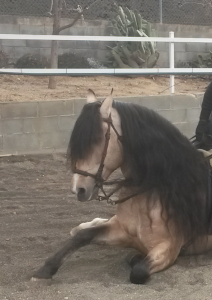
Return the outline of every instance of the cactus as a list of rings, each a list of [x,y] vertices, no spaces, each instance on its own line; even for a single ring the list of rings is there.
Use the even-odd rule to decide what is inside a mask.
[[[130,68],[151,68],[155,66],[159,57],[159,54],[156,49],[156,42],[144,42],[117,42],[116,47],[107,47],[110,51],[107,57],[108,61],[104,63],[109,67]],[[116,36],[127,36],[146,37],[155,36],[155,32],[151,27],[150,23],[143,19],[137,10],[133,11],[128,9],[129,8],[119,6],[118,9],[117,14],[113,20],[111,21],[113,25],[113,29],[112,34]]]

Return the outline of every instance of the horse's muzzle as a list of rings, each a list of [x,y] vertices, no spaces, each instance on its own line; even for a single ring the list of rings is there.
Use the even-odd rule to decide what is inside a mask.
[[[96,199],[98,195],[98,190],[100,189],[96,186],[92,189],[94,190],[88,190],[90,189],[86,190],[85,188],[78,188],[77,193],[77,198],[80,202],[84,202]]]

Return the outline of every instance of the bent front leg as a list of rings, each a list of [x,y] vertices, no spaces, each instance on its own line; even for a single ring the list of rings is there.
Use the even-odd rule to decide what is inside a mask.
[[[174,245],[170,243],[172,242],[164,242],[157,245],[149,252],[147,256],[143,259],[141,255],[137,255],[132,259],[130,264],[132,268],[130,279],[131,282],[137,284],[142,284],[146,282],[152,273],[158,272],[172,265],[175,261],[179,254],[180,250],[180,246]]]
[[[116,216],[105,223],[101,225],[96,226],[92,226],[88,228],[81,229],[73,236],[66,242],[65,246],[58,251],[55,255],[46,260],[45,264],[37,271],[33,275],[32,279],[39,278],[47,279],[51,279],[53,275],[55,275],[58,270],[65,260],[78,249],[91,243],[104,243],[109,245],[113,245],[128,246],[130,241],[129,241],[128,237],[121,227]]]

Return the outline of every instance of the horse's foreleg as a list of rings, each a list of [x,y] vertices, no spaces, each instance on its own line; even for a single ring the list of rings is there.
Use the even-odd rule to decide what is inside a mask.
[[[171,244],[170,242],[164,242],[157,245],[151,250],[150,250],[148,254],[144,259],[140,256],[138,255],[134,257],[131,261],[132,270],[131,272],[130,279],[132,283],[140,284],[145,283],[152,273],[158,272],[164,269],[173,264],[176,259],[178,256],[181,248],[176,245]]]
[[[82,223],[78,226],[74,228],[70,231],[70,235],[73,236],[79,231],[86,228],[95,227],[98,225],[101,225],[107,222],[108,220],[109,219],[96,218],[91,221],[89,222]]]
[[[84,229],[79,231],[72,237],[68,240],[63,248],[62,248],[55,254],[51,257],[47,259],[44,265],[37,271],[33,274],[33,278],[41,278],[50,279],[58,270],[60,266],[61,266],[68,256],[72,254],[77,250],[82,247],[91,243],[93,239],[98,237],[99,235],[103,235],[106,233],[107,227],[103,225],[104,226],[93,227]]]
[[[33,279],[38,278],[50,279],[55,274],[66,259],[78,249],[91,243],[104,243],[110,245],[118,245],[127,246],[129,242],[128,237],[121,227],[116,216],[115,216],[107,222],[103,222],[103,224],[95,226],[92,223],[90,227],[84,228],[78,228],[72,237],[66,242],[65,246],[58,251],[55,255],[46,260],[45,264],[37,271],[33,275]]]

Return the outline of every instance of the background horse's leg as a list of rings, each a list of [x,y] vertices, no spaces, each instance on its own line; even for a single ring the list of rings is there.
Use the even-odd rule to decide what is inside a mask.
[[[145,258],[146,259],[142,259],[142,256],[137,255],[132,259],[130,264],[131,264],[132,269],[130,277],[131,282],[137,284],[142,284],[146,282],[146,281],[150,276],[150,275],[154,273],[162,270],[173,264],[177,257],[178,257],[180,250],[181,247],[169,241],[167,241],[159,244],[152,249]]]
[[[45,264],[37,271],[33,275],[32,280],[38,278],[50,279],[55,274],[66,259],[78,249],[91,243],[104,243],[110,245],[131,246],[129,237],[125,232],[120,225],[118,220],[116,216],[114,216],[107,222],[101,225],[93,226],[87,228],[81,229],[73,236],[66,242],[65,246],[58,251],[55,255],[46,260]]]

